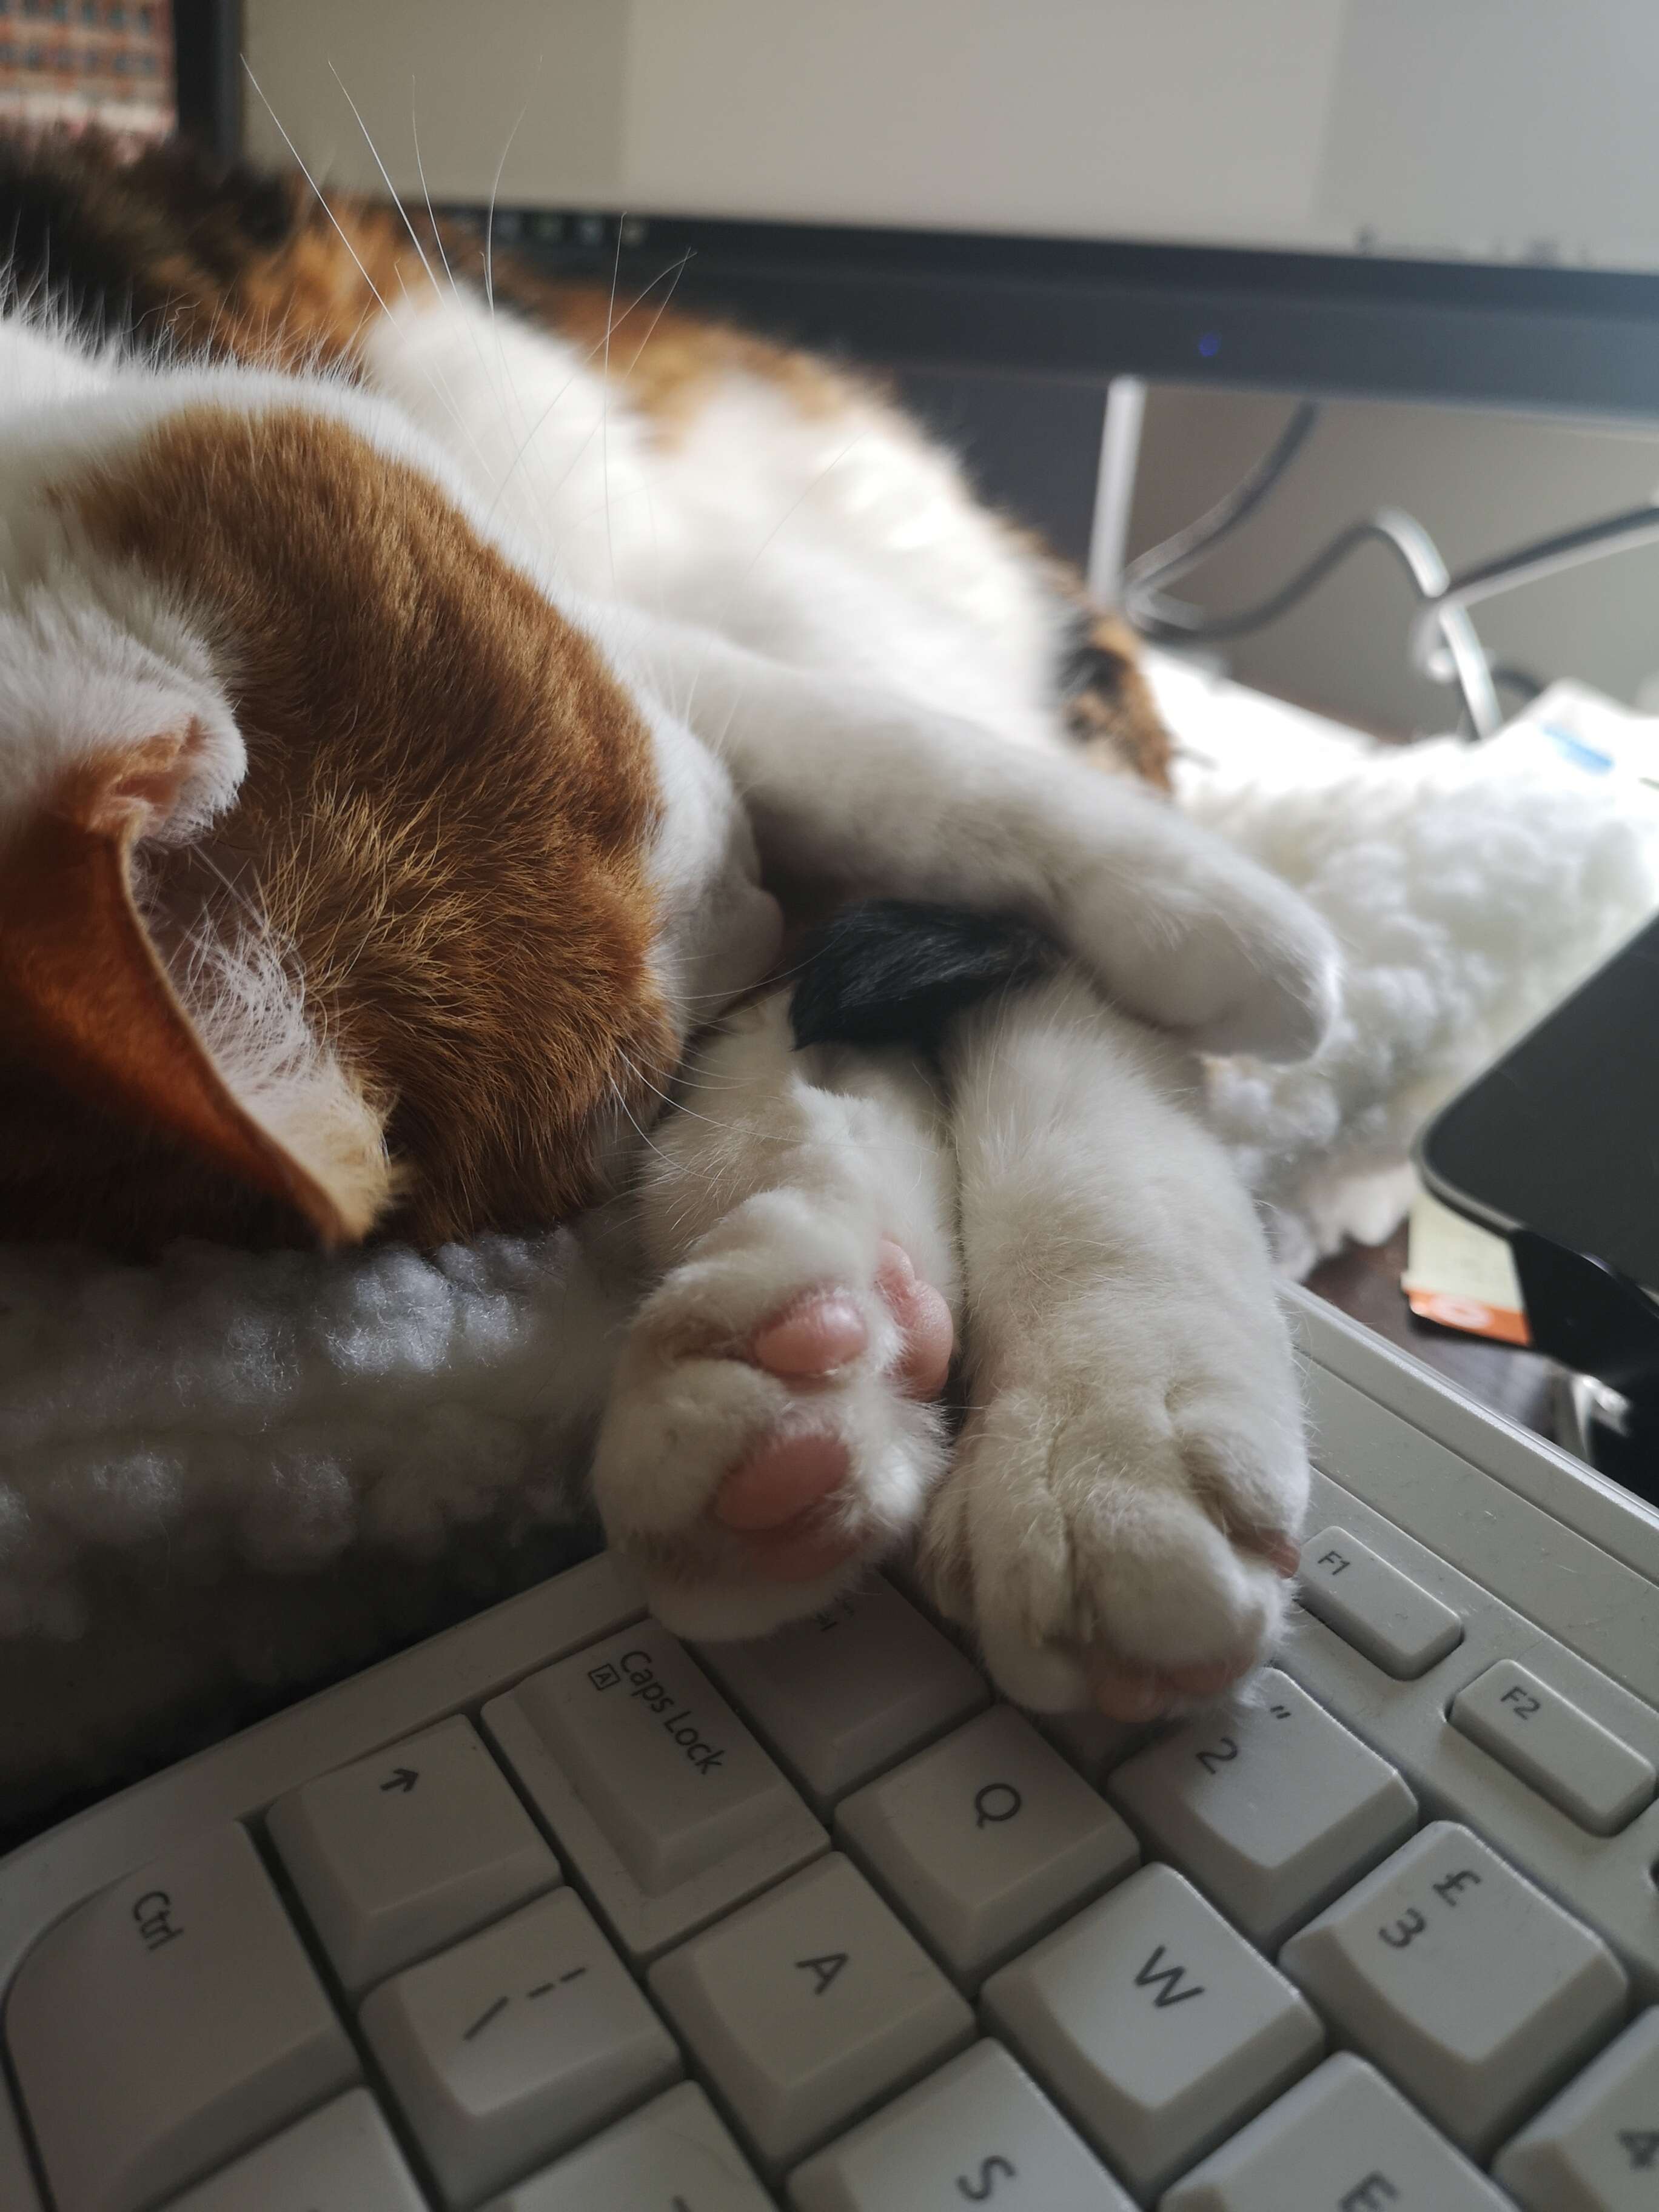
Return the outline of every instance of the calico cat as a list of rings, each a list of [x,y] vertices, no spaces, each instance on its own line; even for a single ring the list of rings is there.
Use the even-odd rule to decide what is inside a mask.
[[[1281,1621],[1307,1480],[1292,1364],[1253,1207],[1197,1115],[1193,1050],[1305,1054],[1330,1018],[1336,959],[1322,925],[1284,889],[1087,756],[1089,732],[1157,777],[1162,740],[1130,658],[1054,562],[974,501],[957,466],[870,384],[823,363],[661,309],[552,287],[417,215],[317,198],[302,180],[212,173],[177,149],[123,167],[96,139],[0,147],[0,224],[13,240],[13,304],[0,327],[0,1228],[145,1250],[184,1233],[244,1243],[450,1238],[569,1218],[623,1191],[651,1282],[608,1379],[592,1480],[599,1511],[670,1627],[703,1637],[754,1633],[817,1607],[902,1538],[935,1601],[975,1631],[1001,1686],[1027,1704],[1145,1716],[1223,1686],[1261,1658]],[[892,1009],[927,998],[927,932],[869,913],[815,958],[816,1009],[778,970],[784,914],[874,899],[1017,921],[981,981],[950,1000],[929,1054],[893,1037]],[[968,1417],[949,1457],[937,1395],[957,1334]],[[878,1005],[860,1028],[835,964]],[[958,968],[972,924],[936,928]]]

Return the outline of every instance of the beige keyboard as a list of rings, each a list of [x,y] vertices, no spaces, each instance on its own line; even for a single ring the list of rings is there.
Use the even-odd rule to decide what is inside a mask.
[[[1650,2212],[1659,2201],[1659,1711],[1582,1648],[1607,1635],[1606,1591],[1585,1563],[1559,1637],[1499,1591],[1537,1570],[1514,1546],[1543,1509],[1332,1371],[1312,1371],[1325,1449],[1301,1615],[1254,1696],[1153,1735],[1091,1719],[1038,1721],[999,1702],[964,1650],[885,1580],[763,1644],[689,1649],[643,1617],[629,1585],[602,1557],[94,1810],[0,1863],[7,2102],[0,2105],[0,2208],[13,2212],[951,2212],[980,2203],[1010,2212]],[[1451,1480],[1494,1561],[1480,1581],[1401,1524],[1452,1504]],[[1599,1571],[1648,1607],[1627,1642],[1659,1628],[1653,1583],[1603,1545]],[[1553,1522],[1560,1577],[1589,1539]],[[1401,1522],[1371,1503],[1393,1465]]]

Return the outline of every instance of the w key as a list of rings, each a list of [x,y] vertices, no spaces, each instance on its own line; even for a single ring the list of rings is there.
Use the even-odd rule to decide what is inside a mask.
[[[1323,2046],[1321,2025],[1304,1999],[1172,1869],[1147,1866],[988,1982],[981,2000],[988,2020],[1015,2048],[1092,2145],[1146,2201],[1315,2063]]]

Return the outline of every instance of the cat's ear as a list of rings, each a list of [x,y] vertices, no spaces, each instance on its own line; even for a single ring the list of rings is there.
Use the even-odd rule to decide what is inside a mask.
[[[389,1180],[376,1131],[362,1150],[375,1153],[374,1161],[352,1160],[337,1141],[304,1142],[304,1114],[271,1115],[234,1089],[179,1000],[138,911],[132,889],[132,852],[143,839],[176,837],[195,811],[200,784],[200,736],[188,728],[82,754],[23,819],[0,824],[0,1048],[41,1069],[73,1094],[115,1115],[161,1130],[202,1161],[293,1208],[325,1248],[359,1240],[386,1199]]]

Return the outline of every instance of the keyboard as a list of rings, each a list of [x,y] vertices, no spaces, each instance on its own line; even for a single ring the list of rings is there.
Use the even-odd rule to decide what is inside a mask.
[[[1298,1307],[1318,1470],[1299,1613],[1254,1692],[1158,1731],[1013,1710],[912,1595],[884,1578],[762,1644],[689,1648],[647,1620],[627,1577],[603,1555],[97,1806],[0,1862],[0,2208],[15,2212],[1652,2212],[1659,2190],[1659,1520],[1640,1504],[1493,1418],[1310,1299]]]

